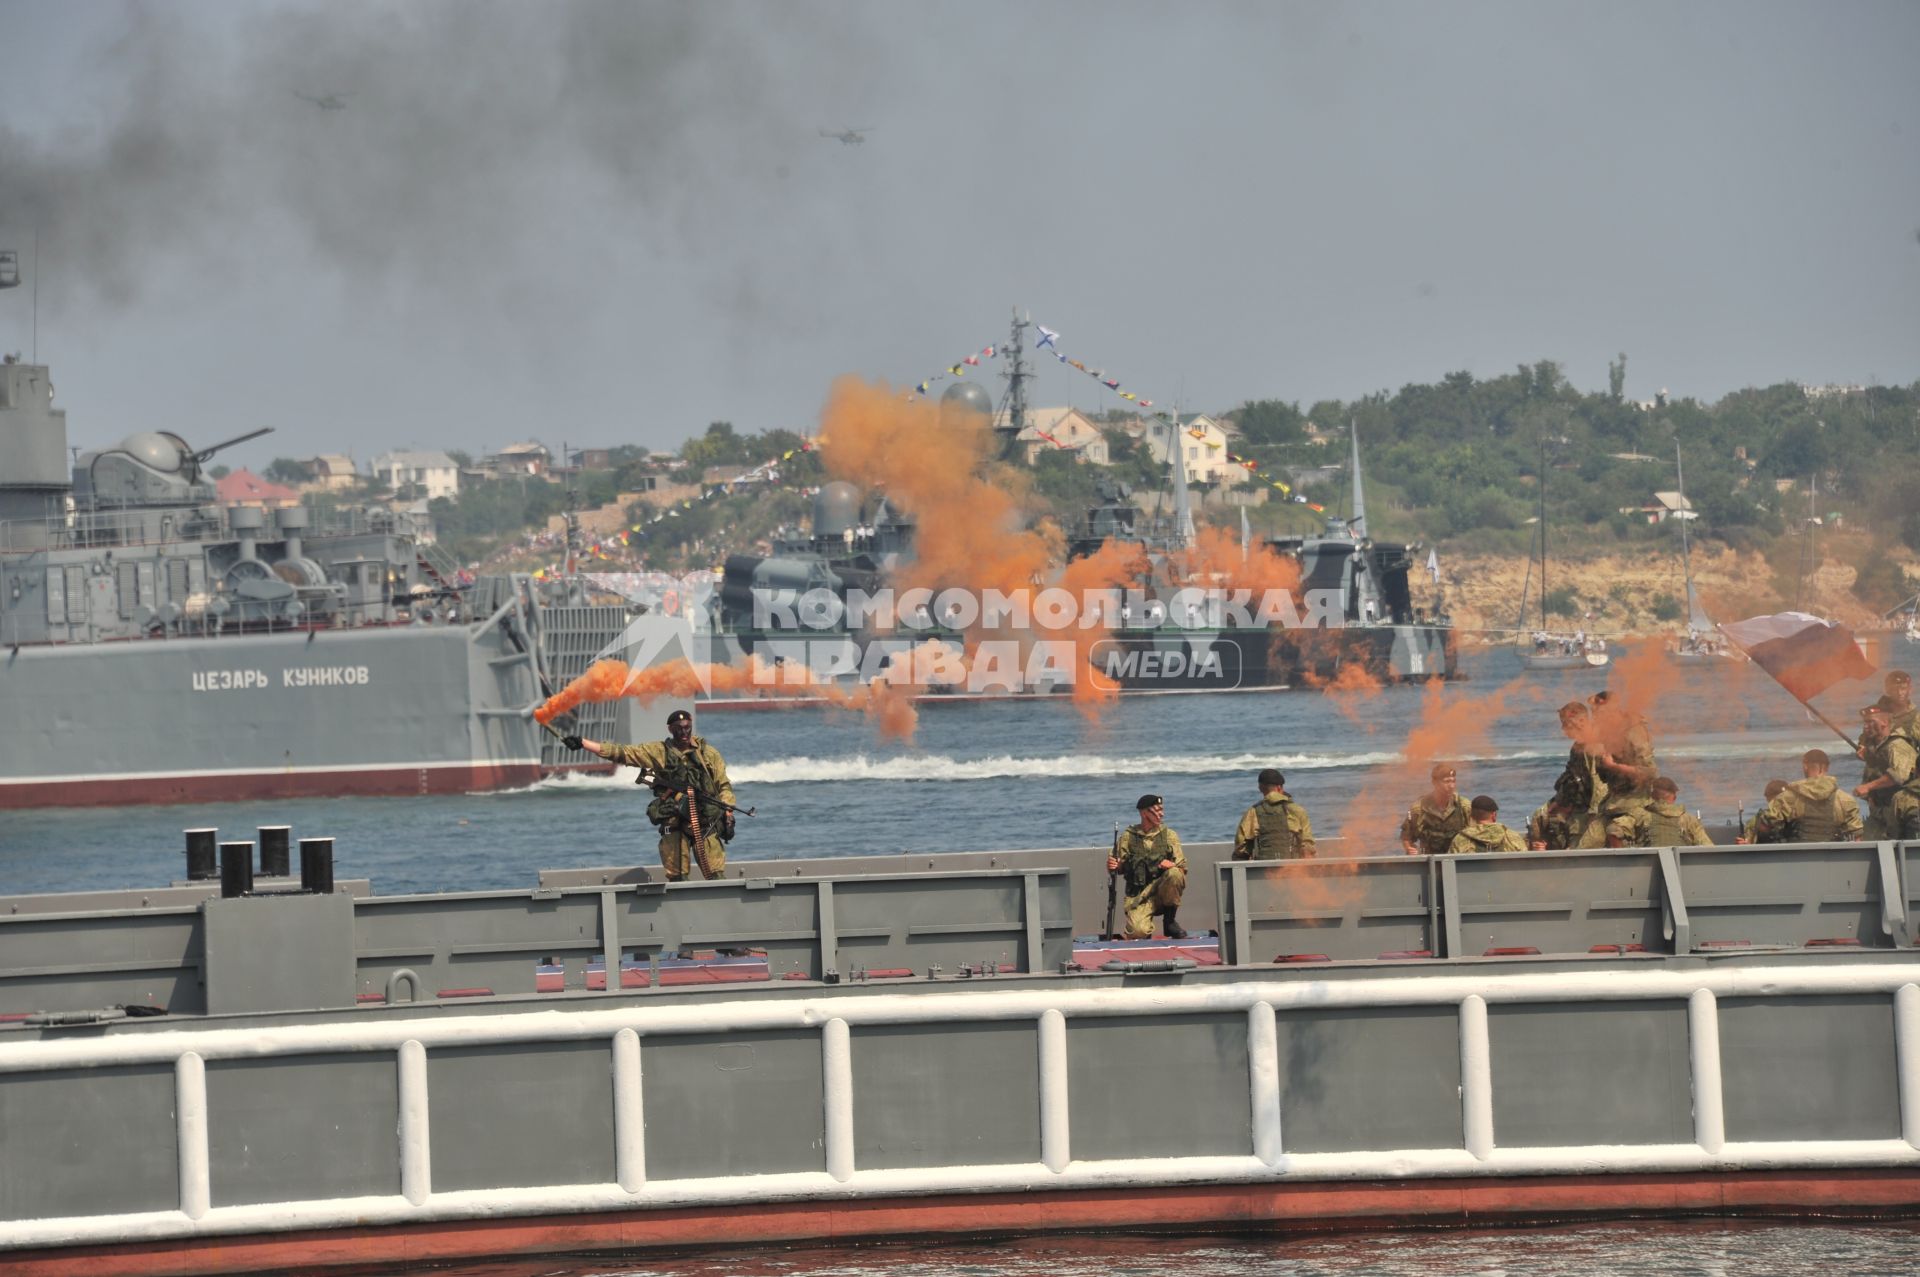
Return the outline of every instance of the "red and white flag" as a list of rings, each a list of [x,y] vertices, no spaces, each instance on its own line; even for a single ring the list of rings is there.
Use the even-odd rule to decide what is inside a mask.
[[[1787,612],[1720,625],[1720,629],[1758,665],[1799,700],[1806,703],[1840,681],[1869,678],[1876,670],[1848,628],[1805,613]]]

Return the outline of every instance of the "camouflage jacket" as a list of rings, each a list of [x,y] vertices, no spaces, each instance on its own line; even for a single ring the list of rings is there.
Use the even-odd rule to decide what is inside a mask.
[[[1590,823],[1586,812],[1570,812],[1566,810],[1554,810],[1550,802],[1536,808],[1526,824],[1526,844],[1529,848],[1536,843],[1546,843],[1547,851],[1566,851],[1580,845],[1580,835]]]
[[[1175,868],[1184,872],[1188,865],[1179,837],[1169,826],[1163,825],[1150,834],[1146,833],[1138,823],[1127,828],[1119,838],[1117,855],[1130,897],[1146,889],[1161,872],[1159,865],[1162,860],[1171,860]]]
[[[1260,830],[1261,803],[1285,803],[1287,828],[1293,841],[1293,858],[1311,858],[1315,853],[1315,844],[1309,816],[1300,804],[1278,789],[1248,809],[1243,815],[1236,829],[1232,857],[1241,860],[1258,858],[1256,848]]]
[[[1517,834],[1499,822],[1472,823],[1453,838],[1447,850],[1451,854],[1485,853],[1526,850],[1525,844]]]
[[[1433,806],[1431,795],[1424,795],[1412,805],[1400,828],[1400,837],[1403,844],[1416,844],[1423,854],[1434,855],[1446,853],[1456,835],[1469,825],[1471,819],[1470,806],[1467,800],[1455,795],[1450,806],[1443,811]]]
[[[1613,819],[1607,826],[1607,836],[1619,838],[1624,846],[1706,846],[1712,843],[1699,819],[1676,803],[1650,802],[1644,806],[1627,812]],[[1660,835],[1663,827],[1672,832],[1664,836]]]
[[[1895,783],[1893,787],[1884,787],[1869,796],[1869,804],[1878,807],[1890,803],[1900,788],[1913,786],[1916,773],[1916,750],[1912,742],[1900,735],[1891,734],[1870,746],[1862,741],[1861,749],[1864,765],[1862,784],[1869,783],[1883,776],[1891,776]]]
[[[648,818],[660,827],[676,819],[676,803],[668,796],[673,779],[680,778],[705,791],[708,799],[701,807],[702,828],[716,832],[724,826],[726,812],[709,801],[715,799],[730,805],[736,802],[721,753],[701,737],[694,736],[689,749],[682,750],[670,740],[634,744],[604,743],[602,756],[618,764],[656,773],[655,800],[648,805]]]
[[[1751,836],[1755,842],[1770,843],[1793,841],[1855,841],[1863,835],[1863,823],[1858,803],[1851,795],[1840,792],[1836,779],[1828,774],[1792,782],[1754,818]]]

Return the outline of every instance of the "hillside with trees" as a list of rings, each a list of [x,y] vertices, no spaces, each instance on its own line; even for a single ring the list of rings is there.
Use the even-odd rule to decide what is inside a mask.
[[[1711,404],[1685,398],[1637,403],[1624,397],[1626,356],[1610,363],[1607,389],[1582,392],[1549,360],[1486,379],[1462,372],[1349,401],[1252,400],[1215,416],[1231,429],[1231,447],[1274,475],[1309,474],[1297,496],[1337,512],[1346,509],[1346,426],[1358,427],[1367,473],[1370,525],[1377,536],[1426,542],[1518,593],[1502,565],[1524,566],[1533,541],[1544,464],[1546,516],[1559,589],[1549,601],[1570,616],[1589,616],[1597,605],[1645,625],[1674,619],[1678,593],[1669,583],[1677,542],[1674,527],[1641,514],[1656,492],[1673,491],[1675,444],[1682,450],[1698,561],[1726,573],[1725,590],[1787,602],[1811,573],[1806,556],[1835,561],[1857,606],[1877,612],[1896,606],[1920,587],[1911,570],[1920,547],[1920,385],[1806,388],[1790,383],[1734,392]],[[444,543],[465,562],[518,541],[528,561],[540,554],[535,533],[569,506],[620,508],[620,517],[643,528],[620,553],[630,565],[681,570],[718,563],[730,552],[761,550],[778,528],[804,525],[810,509],[805,492],[826,478],[820,457],[796,431],[742,432],[716,421],[667,457],[630,446],[611,449],[611,467],[571,475],[568,485],[521,477],[490,479],[432,507]],[[1094,501],[1099,468],[1078,463],[1069,452],[1043,451],[1005,463],[1002,481],[1022,495],[1036,516],[1070,527]],[[1114,410],[1098,417],[1111,459],[1104,472],[1129,484],[1145,503],[1165,488],[1164,467],[1152,460],[1137,415]],[[744,472],[790,452],[773,481],[728,490],[707,483],[656,523],[667,504],[634,494],[652,482],[693,487],[717,472]],[[1269,488],[1270,500],[1247,511],[1259,535],[1316,531],[1325,517]],[[1237,506],[1201,503],[1199,518],[1238,525]],[[1629,591],[1619,575],[1642,567],[1652,575]],[[1609,579],[1583,580],[1584,563]],[[1820,536],[1809,550],[1809,515]]]

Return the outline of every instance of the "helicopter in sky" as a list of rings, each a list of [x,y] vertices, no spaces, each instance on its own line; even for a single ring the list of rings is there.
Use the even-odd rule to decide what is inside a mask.
[[[314,105],[324,111],[344,110],[347,105],[344,94],[330,93],[319,95],[312,95],[293,90],[293,95]]]
[[[874,126],[859,126],[835,130],[823,127],[818,130],[822,137],[835,138],[844,145],[859,145],[865,142],[865,134],[872,131]]]

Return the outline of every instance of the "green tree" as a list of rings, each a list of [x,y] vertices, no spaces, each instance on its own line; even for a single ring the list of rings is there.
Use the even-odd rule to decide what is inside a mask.
[[[731,422],[717,421],[709,425],[704,435],[686,442],[680,449],[680,455],[696,469],[717,466],[748,464],[750,455],[745,441],[737,433]]]
[[[310,470],[306,463],[289,458],[279,457],[269,463],[262,473],[264,478],[272,482],[289,485],[305,482],[310,478]]]
[[[1305,439],[1305,418],[1295,404],[1270,399],[1246,402],[1230,414],[1235,422],[1244,445],[1248,450],[1297,443]]]

